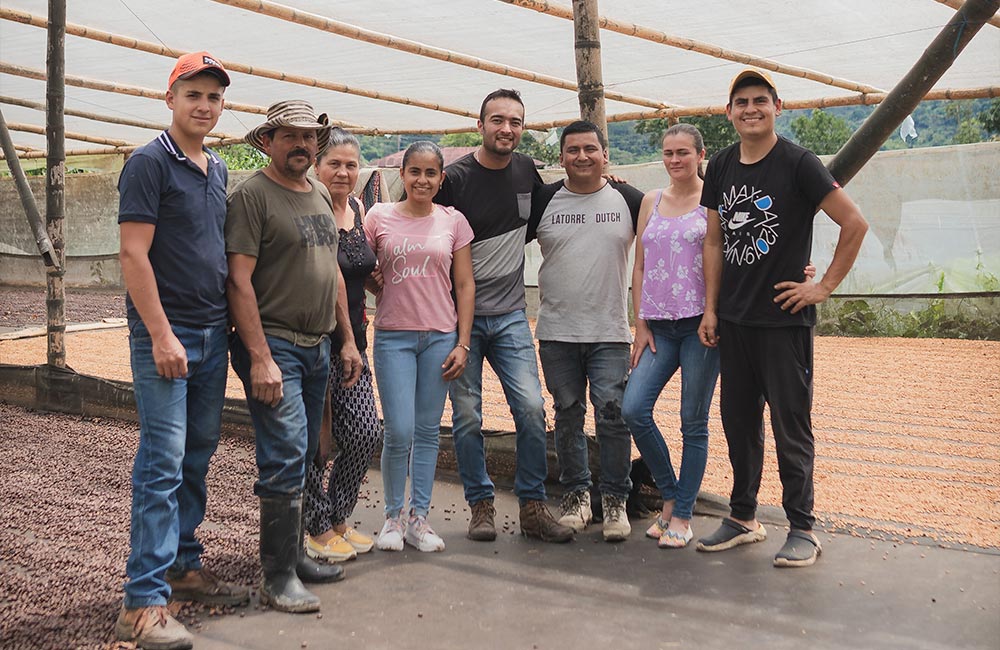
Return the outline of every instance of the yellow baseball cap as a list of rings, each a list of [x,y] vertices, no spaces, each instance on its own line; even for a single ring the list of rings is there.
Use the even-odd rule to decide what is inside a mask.
[[[754,78],[759,80],[772,89],[777,93],[777,88],[772,78],[767,72],[754,68],[745,68],[734,77],[731,82],[729,88],[729,98],[731,99],[735,88],[738,83],[748,78]]]

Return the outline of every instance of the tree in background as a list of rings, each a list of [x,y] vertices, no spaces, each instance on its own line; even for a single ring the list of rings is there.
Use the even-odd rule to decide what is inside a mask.
[[[972,105],[968,102],[951,101],[946,104],[945,110],[947,115],[955,120],[957,124],[952,144],[964,144],[977,143],[983,141],[983,126],[978,116],[974,114]]]
[[[531,132],[525,131],[522,136],[520,144],[517,149],[518,152],[545,163],[551,165],[557,164],[559,160],[559,147],[558,142],[554,145],[549,145],[545,143],[544,139],[538,138]]]
[[[248,144],[242,143],[220,147],[215,150],[225,163],[228,169],[233,171],[246,170],[253,170],[260,169],[267,166],[269,159],[263,154]]]
[[[450,133],[441,136],[438,143],[440,147],[462,147],[479,146],[482,142],[482,135],[476,132],[467,132],[463,133]]]
[[[983,129],[992,140],[1000,140],[1000,98],[994,98],[987,107],[979,113],[978,119]]]
[[[684,117],[679,121],[694,125],[702,134],[705,144],[707,154],[709,158],[720,150],[737,141],[738,137],[736,132],[732,125],[724,115],[709,115],[707,116],[694,116]],[[663,134],[671,124],[666,118],[639,121],[635,126],[635,132],[649,134],[648,143],[658,151],[661,145]]]
[[[818,155],[835,154],[847,141],[853,132],[845,119],[821,110],[813,110],[809,116],[803,115],[794,118],[791,122],[790,127],[798,144]]]

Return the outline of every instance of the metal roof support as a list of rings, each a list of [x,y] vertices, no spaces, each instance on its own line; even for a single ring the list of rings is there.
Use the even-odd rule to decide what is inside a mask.
[[[1000,8],[1000,0],[967,0],[924,52],[917,62],[840,150],[827,167],[842,186],[847,184],[924,98],[975,35]]]

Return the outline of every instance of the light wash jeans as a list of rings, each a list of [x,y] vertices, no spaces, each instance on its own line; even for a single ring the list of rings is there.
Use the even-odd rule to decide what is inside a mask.
[[[546,500],[544,482],[547,476],[544,400],[538,375],[538,366],[532,335],[523,309],[506,314],[494,316],[475,316],[473,323],[467,367],[462,376],[451,384],[450,390],[453,412],[453,438],[460,476],[463,482],[466,501],[471,504],[494,497],[494,485],[487,472],[484,440],[482,432],[482,383],[483,361],[488,360],[499,379],[512,414],[516,435],[516,462],[514,491],[522,505],[529,500]]]
[[[194,532],[204,518],[206,503],[205,479],[210,459],[218,445],[227,374],[227,329],[225,325],[206,327],[172,326],[172,331],[186,350],[188,361],[188,376],[180,379],[165,379],[157,373],[152,351],[152,340],[144,324],[140,321],[130,324],[130,348],[134,390],[140,425],[140,437],[132,474],[131,547],[126,569],[129,580],[124,587],[125,608],[134,608],[166,604],[171,592],[165,578],[168,567],[181,572],[200,568],[203,548]]]
[[[581,343],[539,340],[539,354],[547,388],[553,397],[555,412],[555,439],[560,468],[560,482],[568,492],[588,491],[592,484],[586,435],[584,431],[588,386],[595,414],[595,428],[600,451],[600,487],[601,494],[626,499],[631,488],[631,439],[621,414],[622,402],[629,365],[629,344],[613,342]]]
[[[248,408],[255,431],[255,443],[258,478],[254,486],[254,493],[261,498],[295,498],[302,494],[305,477],[306,463],[312,460],[318,447],[319,434],[329,374],[330,340],[326,336],[315,346],[301,346],[275,336],[266,336],[271,355],[282,374],[282,398],[276,406],[271,407],[251,397],[252,389],[250,374],[251,364],[248,351],[235,333],[231,338],[232,365],[244,385]]]
[[[719,372],[719,353],[717,348],[708,348],[701,344],[697,332],[701,316],[675,320],[647,320],[657,350],[655,354],[647,347],[629,377],[623,404],[623,416],[664,500],[674,500],[673,516],[690,520],[705,471],[708,452],[708,419],[711,402]],[[653,408],[662,390],[679,367],[681,371],[681,395],[680,412],[683,450],[679,479],[675,474],[666,443],[653,418]]]
[[[403,510],[408,466],[411,479],[410,508],[414,514],[426,516],[429,512],[439,446],[440,424],[449,384],[442,377],[442,366],[447,356],[456,347],[457,332],[417,331],[401,331],[376,329],[373,350],[375,373],[384,421],[384,438],[381,465],[385,497],[385,512],[387,516],[396,516]]]

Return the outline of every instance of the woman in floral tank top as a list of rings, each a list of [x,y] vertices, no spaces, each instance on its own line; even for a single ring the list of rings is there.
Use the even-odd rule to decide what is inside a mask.
[[[623,400],[623,416],[664,500],[663,511],[645,535],[657,539],[661,548],[682,548],[693,538],[690,521],[707,462],[709,410],[719,370],[718,349],[702,346],[697,333],[706,298],[702,264],[702,244],[707,229],[706,210],[699,204],[702,190],[701,165],[705,152],[701,133],[691,125],[679,124],[668,129],[663,138],[663,161],[672,183],[666,188],[649,192],[644,199],[639,216],[632,284],[636,331],[631,361],[632,369]],[[674,470],[667,446],[653,418],[653,408],[663,388],[679,367],[681,371],[681,429],[683,448],[679,477]]]

